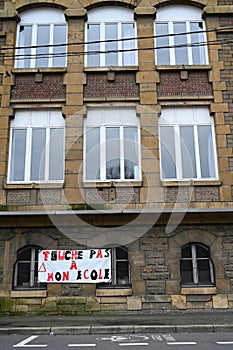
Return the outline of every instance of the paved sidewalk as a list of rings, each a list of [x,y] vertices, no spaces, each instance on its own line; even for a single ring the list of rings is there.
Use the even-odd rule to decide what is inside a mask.
[[[146,332],[157,333],[199,332],[233,332],[233,311],[227,310],[220,310],[186,311],[178,310],[180,311],[160,312],[153,314],[138,314],[116,315],[91,315],[87,316],[82,315],[74,316],[0,316],[0,335],[13,334],[52,334],[56,335],[61,334],[111,334],[134,333],[142,333]]]

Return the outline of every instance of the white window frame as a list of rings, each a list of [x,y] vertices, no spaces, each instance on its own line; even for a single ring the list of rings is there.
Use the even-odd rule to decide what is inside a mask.
[[[99,66],[93,66],[88,64],[88,57],[89,53],[88,44],[88,25],[100,25],[100,43],[99,50],[101,52],[96,54],[100,55],[100,63],[99,67],[104,67],[107,66],[106,59],[106,49],[105,26],[109,24],[117,24],[117,38],[113,40],[117,42],[118,62],[117,67],[126,66],[138,66],[137,43],[137,29],[136,22],[133,18],[133,11],[122,7],[111,6],[107,7],[103,7],[96,9],[88,11],[88,20],[85,26],[85,35],[86,39],[85,50],[85,67],[97,67]],[[123,39],[122,26],[124,24],[133,24],[134,28],[134,36],[132,42],[132,46],[133,62],[130,64],[123,64],[123,56],[124,52],[123,47],[123,42],[131,43],[131,40]]]
[[[209,113],[208,107],[163,107],[161,115],[158,122],[159,128],[160,150],[160,167],[161,179],[164,181],[185,181],[192,180],[205,181],[209,181],[218,180],[218,173],[217,158],[216,143],[215,134],[214,119]],[[192,126],[194,131],[195,162],[197,176],[188,178],[182,175],[182,153],[181,149],[182,145],[182,140],[180,134],[180,126]],[[198,136],[198,126],[204,126],[206,125],[211,127],[212,144],[214,168],[215,177],[201,177],[201,165],[199,145]],[[176,177],[172,178],[168,177],[163,177],[163,163],[161,147],[161,143],[163,142],[161,134],[161,127],[173,127],[174,145],[174,158],[176,170]]]
[[[46,68],[57,67],[59,66],[53,64],[53,59],[56,54],[59,56],[59,53],[54,52],[56,48],[54,45],[54,27],[58,25],[65,26],[66,28],[66,41],[64,44],[64,50],[60,51],[60,56],[65,58],[64,64],[60,66],[64,68],[67,64],[67,23],[63,11],[58,9],[44,8],[38,8],[26,11],[21,14],[21,19],[17,27],[16,54],[15,64],[15,68],[40,68],[37,64],[37,54],[36,50],[38,46],[37,43],[37,31],[39,25],[45,25],[50,27],[49,32],[49,42],[47,43],[49,47],[48,58],[48,65],[44,66],[44,64],[41,68]],[[22,37],[20,35],[20,28],[30,26],[32,30],[31,37],[31,41],[30,46],[28,52],[30,53],[25,53],[26,47],[21,47],[20,41]],[[29,67],[25,66],[25,61],[29,59]]]
[[[8,166],[8,184],[27,183],[64,183],[64,168],[65,146],[65,121],[62,115],[61,111],[56,110],[46,111],[31,110],[31,111],[21,110],[15,112],[15,118],[11,120],[10,135],[9,159]],[[44,162],[45,170],[44,179],[38,180],[31,180],[30,177],[31,172],[32,150],[32,133],[33,129],[45,129],[46,140],[45,145],[45,164]],[[50,130],[53,129],[63,130],[63,134],[64,134],[62,147],[63,151],[62,157],[63,161],[62,167],[63,179],[57,180],[49,179],[49,169],[50,139],[51,141]],[[25,130],[26,132],[25,162],[24,167],[24,180],[11,180],[12,172],[12,162],[13,154],[12,156],[13,148],[13,130]],[[36,114],[38,122],[35,122]]]
[[[181,23],[181,22],[186,24],[186,35],[188,62],[183,64],[194,65],[193,58],[192,46],[191,37],[191,23],[201,23],[203,30],[199,32],[205,36],[204,40],[205,41],[201,40],[200,52],[202,56],[202,62],[198,63],[198,65],[207,65],[209,62],[208,57],[208,53],[205,21],[202,20],[202,10],[194,7],[183,5],[171,5],[158,9],[158,10],[155,22],[154,21],[155,41],[155,49],[156,65],[158,61],[158,50],[156,48],[156,24],[163,23],[168,24],[168,41],[170,64],[167,65],[177,65],[175,56],[176,50],[174,38],[175,38],[174,29],[174,24],[177,23]]]
[[[88,108],[87,112],[87,116],[84,120],[84,148],[83,152],[84,166],[84,182],[130,182],[141,181],[141,152],[140,141],[141,143],[140,134],[140,120],[136,113],[135,108],[112,108]],[[106,129],[109,127],[118,128],[120,132],[120,179],[106,179],[106,152],[107,148],[106,135]],[[87,164],[86,160],[87,146],[87,130],[92,128],[99,128],[100,132],[100,155],[99,164],[100,178],[92,179],[87,179]],[[138,164],[134,170],[134,179],[126,179],[124,176],[124,137],[123,133],[125,127],[133,127],[137,128],[137,147],[136,152],[138,156]]]

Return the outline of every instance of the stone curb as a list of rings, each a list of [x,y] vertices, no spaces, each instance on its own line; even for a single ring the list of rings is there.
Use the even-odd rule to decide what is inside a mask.
[[[133,325],[125,326],[127,325],[109,326],[68,326],[60,327],[62,326],[44,327],[22,327],[0,328],[0,336],[3,335],[25,334],[26,335],[30,334],[37,335],[72,335],[105,334],[126,334],[153,333],[189,333],[194,332],[198,333],[209,332],[233,332],[233,324],[215,324],[217,325],[209,324],[203,325]]]

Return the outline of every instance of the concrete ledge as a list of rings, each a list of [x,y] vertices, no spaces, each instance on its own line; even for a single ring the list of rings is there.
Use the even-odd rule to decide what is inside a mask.
[[[9,328],[8,330],[10,335],[15,334],[26,334],[43,335],[49,335],[51,332],[51,328],[49,327],[16,327],[14,328]]]
[[[51,327],[51,331],[50,334],[55,335],[68,335],[85,334],[90,334],[90,326],[83,327],[81,326],[71,326],[69,327]]]
[[[227,324],[223,325],[213,325],[214,331],[215,332],[233,332],[233,322],[231,325]]]
[[[137,326],[138,325],[134,326],[134,333],[146,333],[150,332],[159,333],[175,333],[176,331],[176,326],[174,325],[139,325]]]
[[[210,325],[177,325],[176,328],[176,332],[178,333],[182,333],[184,332],[188,333],[197,332],[197,333],[204,332],[213,332],[214,330],[214,329],[213,325],[209,324]]]
[[[92,326],[90,332],[91,330],[91,334],[118,334],[132,333],[134,332],[134,328],[132,324],[132,326],[118,325],[120,326]]]

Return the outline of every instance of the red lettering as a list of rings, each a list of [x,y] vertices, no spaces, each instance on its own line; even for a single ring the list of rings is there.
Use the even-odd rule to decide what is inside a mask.
[[[65,272],[63,272],[62,282],[63,281],[69,281],[69,271]]]
[[[98,279],[101,280],[103,279],[102,270],[101,268],[99,271],[99,274]]]
[[[48,257],[50,253],[49,251],[42,251],[42,253],[44,257],[44,261],[48,261]]]
[[[65,251],[60,251],[59,249],[58,254],[58,260],[64,260],[65,258]]]
[[[53,273],[48,273],[47,283],[48,282],[53,281]]]
[[[97,254],[96,258],[103,258],[102,251],[103,250],[99,249]]]
[[[77,265],[75,261],[72,261],[70,268],[70,270],[76,269],[77,271]]]
[[[71,252],[71,256],[72,260],[74,260],[78,259],[78,251],[76,250]]]
[[[89,279],[89,276],[87,276],[88,270],[87,268],[86,271],[85,269],[83,275],[85,279]]]

